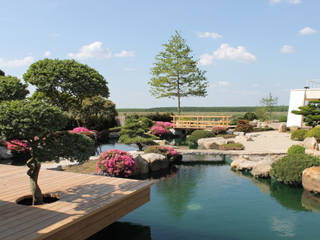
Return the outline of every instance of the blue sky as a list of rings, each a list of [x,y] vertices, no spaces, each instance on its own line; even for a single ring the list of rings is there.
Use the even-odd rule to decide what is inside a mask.
[[[46,57],[63,59],[74,58],[96,69],[107,79],[111,94],[110,98],[121,108],[128,107],[147,107],[176,106],[176,100],[156,99],[150,95],[148,82],[150,78],[150,69],[163,45],[176,30],[180,31],[193,51],[194,58],[199,59],[199,67],[207,72],[206,76],[210,84],[207,98],[182,98],[182,106],[233,106],[258,105],[260,99],[269,92],[279,97],[279,104],[288,104],[289,90],[293,88],[304,88],[306,80],[320,79],[320,63],[319,59],[320,47],[320,1],[316,0],[202,0],[195,1],[188,0],[161,0],[113,1],[93,0],[89,1],[79,0],[43,0],[39,1],[11,0],[12,1],[1,1],[0,27],[1,31],[0,46],[0,66],[7,74],[21,77],[31,63]]]

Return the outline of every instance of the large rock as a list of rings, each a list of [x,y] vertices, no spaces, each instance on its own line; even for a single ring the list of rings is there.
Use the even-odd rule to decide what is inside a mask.
[[[256,177],[267,178],[270,176],[269,173],[270,172],[272,163],[276,161],[278,159],[274,158],[267,158],[263,160],[258,162],[253,168],[251,172],[252,175]]]
[[[201,149],[218,149],[219,147],[219,145],[226,144],[227,142],[227,140],[222,137],[216,137],[212,138],[203,138],[199,139],[197,143],[198,143],[198,148]]]
[[[168,144],[169,143],[165,140],[153,140],[154,142],[161,146],[164,146]]]
[[[243,158],[244,157],[240,157],[236,159],[231,163],[231,168],[235,170],[244,171],[249,171],[253,169],[257,164],[257,162],[248,160]]]
[[[318,145],[317,141],[315,137],[307,137],[303,142],[303,147],[304,145],[305,149],[316,150],[318,150]]]
[[[320,167],[312,167],[304,170],[302,174],[302,184],[305,190],[317,193],[320,193]]]
[[[288,131],[287,130],[287,128],[286,123],[281,123],[279,126],[279,131],[280,133]]]
[[[142,151],[129,151],[129,153],[135,161],[136,163],[134,175],[147,175],[149,173],[149,169],[148,162],[143,158],[140,156],[145,153]]]
[[[149,170],[153,172],[154,172],[166,169],[169,167],[170,163],[168,159],[164,156],[160,154],[154,153],[148,153],[140,155],[148,164]]]
[[[10,151],[8,151],[6,147],[0,146],[0,159],[4,160],[8,159],[12,157],[12,153],[11,155]]]

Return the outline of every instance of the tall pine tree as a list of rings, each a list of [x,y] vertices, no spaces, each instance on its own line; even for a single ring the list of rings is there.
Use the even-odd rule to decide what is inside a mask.
[[[164,48],[156,57],[156,61],[153,68],[151,69],[152,77],[149,83],[151,87],[151,94],[157,98],[162,98],[166,97],[171,98],[177,98],[178,104],[177,110],[179,114],[181,111],[180,105],[181,97],[194,96],[204,97],[208,94],[206,90],[208,85],[205,75],[205,71],[201,71],[197,66],[197,62],[191,54],[191,50],[177,30],[167,44],[163,44]]]

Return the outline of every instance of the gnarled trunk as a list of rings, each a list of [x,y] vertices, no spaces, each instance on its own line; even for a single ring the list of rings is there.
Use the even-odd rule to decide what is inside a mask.
[[[29,171],[28,169],[27,174],[30,178],[30,187],[32,194],[33,199],[32,204],[33,205],[43,204],[43,197],[42,193],[38,184],[38,178],[41,166],[41,163],[37,161],[33,156],[32,158],[28,160],[27,165],[29,167]]]

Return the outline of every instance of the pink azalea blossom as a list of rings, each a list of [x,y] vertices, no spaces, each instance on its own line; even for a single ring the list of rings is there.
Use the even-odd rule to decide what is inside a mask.
[[[29,149],[27,143],[25,142],[23,142],[19,140],[12,140],[8,142],[6,142],[6,145],[7,149],[12,150],[21,151],[25,151]]]
[[[170,122],[166,122],[156,121],[152,127],[151,128],[151,133],[157,136],[164,136],[168,134],[170,134],[170,129],[173,128],[173,124]]]

